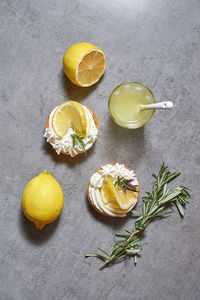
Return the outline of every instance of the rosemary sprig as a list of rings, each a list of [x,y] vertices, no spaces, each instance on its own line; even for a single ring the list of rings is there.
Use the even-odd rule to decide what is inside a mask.
[[[121,239],[114,243],[113,250],[111,254],[106,253],[105,251],[98,248],[103,254],[98,254],[89,253],[84,256],[88,257],[92,257],[91,256],[99,258],[105,262],[100,266],[100,270],[101,269],[112,263],[125,257],[133,256],[135,265],[137,263],[138,253],[142,250],[139,245],[139,243],[143,237],[141,234],[144,230],[150,223],[154,219],[163,217],[171,213],[170,206],[176,206],[182,218],[184,216],[184,212],[183,207],[187,204],[190,197],[186,187],[182,186],[179,186],[172,190],[168,188],[168,183],[173,180],[181,174],[174,172],[172,173],[167,170],[167,166],[163,163],[159,172],[158,175],[153,174],[155,181],[150,192],[146,192],[146,196],[142,197],[143,204],[141,213],[133,209],[132,212],[137,218],[135,222],[133,230],[125,229],[125,234],[114,234]]]
[[[130,183],[134,180],[130,179],[126,179],[125,177],[118,176],[118,177],[114,184],[115,186],[117,185],[121,187],[123,190],[125,194],[127,189],[135,192],[138,192],[137,187],[139,185],[133,185]]]
[[[86,153],[85,144],[83,140],[83,138],[76,134],[71,134],[72,139],[72,143],[73,147],[77,144],[76,143],[80,146],[81,149],[84,153],[86,157],[87,154]]]

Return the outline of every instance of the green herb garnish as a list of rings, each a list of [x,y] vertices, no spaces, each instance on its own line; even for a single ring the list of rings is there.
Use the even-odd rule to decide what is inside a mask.
[[[85,144],[83,140],[83,138],[76,134],[71,134],[72,139],[72,143],[73,147],[77,144],[76,143],[80,146],[81,149],[84,153],[86,157],[86,153]]]
[[[137,218],[134,225],[133,230],[125,229],[125,234],[114,234],[118,237],[122,239],[114,243],[112,253],[110,254],[99,248],[98,249],[104,254],[98,254],[89,253],[84,256],[89,257],[97,257],[105,262],[100,266],[100,270],[101,269],[112,263],[125,257],[133,256],[135,265],[137,262],[138,254],[141,250],[139,243],[144,237],[142,233],[146,227],[150,224],[150,222],[156,218],[161,218],[167,215],[172,212],[169,208],[173,206],[176,206],[182,218],[184,216],[184,212],[183,207],[187,204],[190,197],[186,187],[182,186],[179,186],[172,190],[168,188],[168,183],[170,182],[180,175],[180,173],[172,173],[167,170],[167,166],[163,162],[163,164],[157,176],[154,174],[152,175],[155,179],[150,192],[146,192],[146,196],[142,197],[143,204],[141,212],[135,211],[133,208],[132,212]]]
[[[118,185],[119,186],[123,189],[123,190],[125,194],[127,189],[135,192],[139,192],[138,191],[136,187],[139,185],[133,185],[130,183],[134,180],[132,179],[127,179],[124,177],[122,177],[118,176],[118,179],[115,181],[114,186]]]

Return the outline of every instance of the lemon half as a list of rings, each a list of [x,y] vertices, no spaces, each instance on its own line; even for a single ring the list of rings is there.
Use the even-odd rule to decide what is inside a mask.
[[[54,179],[55,178],[46,171],[44,171],[29,181],[24,190],[22,198],[22,205],[23,211],[26,217],[30,220],[35,223],[35,224],[38,229],[42,229],[45,225],[52,222],[56,220],[60,214],[62,210],[64,202],[64,198],[62,189],[58,182]]]
[[[63,63],[64,71],[67,77],[75,84],[82,87],[87,87],[92,85],[96,83],[100,78],[104,74],[106,66],[106,57],[103,51],[98,47],[92,44],[84,42],[85,43],[80,43],[73,45],[68,49],[63,58]]]

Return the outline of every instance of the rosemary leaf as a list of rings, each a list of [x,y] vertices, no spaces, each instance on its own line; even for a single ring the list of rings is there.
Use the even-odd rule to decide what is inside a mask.
[[[133,255],[134,255],[140,252],[142,249],[129,249],[131,250],[127,249],[126,252],[127,253]]]
[[[107,258],[99,254],[91,253],[89,253],[84,256],[86,257],[96,257],[102,260],[106,261],[107,259]]]
[[[129,233],[130,235],[131,231],[129,229],[125,228],[125,232]]]
[[[71,134],[72,140],[72,142],[73,148],[77,143],[83,152],[84,152],[84,153],[86,157],[86,153],[85,144],[83,140],[83,138],[76,134]]]
[[[135,254],[134,257],[134,263],[136,266],[137,262],[137,254]]]
[[[100,248],[98,248],[98,250],[105,254],[105,255],[109,257],[109,254],[105,251]]]
[[[115,234],[116,237],[127,238],[130,236],[128,235],[116,233]]]
[[[133,208],[131,212],[133,213],[131,214],[135,214],[137,216],[141,216],[141,212],[140,214],[139,212],[134,210]]]
[[[184,213],[182,205],[180,204],[178,200],[177,199],[176,203],[175,203],[178,210],[181,216],[184,217]]]

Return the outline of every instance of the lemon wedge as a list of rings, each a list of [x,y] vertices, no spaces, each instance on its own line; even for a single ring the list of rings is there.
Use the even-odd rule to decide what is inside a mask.
[[[134,191],[126,190],[126,193],[124,193],[124,191],[119,187],[116,188],[116,189],[118,204],[121,209],[126,210],[130,208],[135,202],[137,199],[137,195]]]
[[[104,180],[103,185],[101,189],[101,194],[103,203],[106,205],[113,202],[118,203],[117,197],[116,193],[115,188],[112,181],[110,177],[108,177]]]
[[[121,187],[117,186],[116,188],[113,183],[114,182],[114,178],[110,178],[109,175],[104,181],[103,185],[100,192],[101,193],[101,197],[104,204],[107,205],[111,204],[112,206],[112,208],[120,208],[123,210],[128,210],[137,200],[137,193],[136,193],[133,191],[127,190],[125,194]]]
[[[63,63],[64,71],[67,77],[75,84],[82,87],[87,87],[92,85],[96,83],[100,78],[104,74],[106,66],[106,57],[103,51],[98,47],[92,44],[83,42],[85,43],[80,43],[73,45],[68,49],[63,58]]]
[[[76,133],[83,138],[87,137],[86,136],[87,125],[85,112],[81,104],[75,101],[68,101],[63,103],[56,109],[52,121],[52,126],[54,131],[58,137],[62,138],[67,132],[70,126],[71,126]]]

